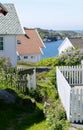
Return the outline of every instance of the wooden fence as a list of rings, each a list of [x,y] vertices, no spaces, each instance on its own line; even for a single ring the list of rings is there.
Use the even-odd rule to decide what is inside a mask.
[[[79,89],[76,87],[74,87],[71,91],[71,92],[70,96],[71,94],[70,98],[71,96],[70,101],[70,121],[74,123],[83,123],[83,88],[81,87],[79,87]]]
[[[71,86],[79,85],[83,85],[83,66],[63,66],[58,68],[60,69],[60,70],[68,82]]]
[[[57,76],[57,85],[59,94],[61,98],[61,100],[66,111],[67,117],[70,117],[68,118],[71,122],[76,123],[83,123],[83,66],[60,66],[59,68],[58,66],[56,70],[57,74],[56,72]]]
[[[18,89],[22,91],[22,92],[26,92],[28,88],[29,90],[31,88],[36,89],[36,73],[35,69],[17,69],[19,70],[15,70],[8,72],[2,71],[0,74],[0,83],[2,86],[3,87],[7,87],[5,88],[10,87],[16,87],[16,89]]]

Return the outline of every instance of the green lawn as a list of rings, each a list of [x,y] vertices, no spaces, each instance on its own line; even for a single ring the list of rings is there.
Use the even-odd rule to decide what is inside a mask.
[[[35,110],[24,108],[26,107],[16,104],[9,105],[7,104],[2,104],[0,107],[0,130],[32,130],[30,129],[37,130],[48,130],[46,129],[45,128],[45,121],[42,110],[39,108],[35,108]]]
[[[33,126],[32,126],[28,129],[25,130],[49,130],[49,129],[46,124],[46,123],[45,119],[44,121],[41,121],[40,123],[36,124],[35,122]]]

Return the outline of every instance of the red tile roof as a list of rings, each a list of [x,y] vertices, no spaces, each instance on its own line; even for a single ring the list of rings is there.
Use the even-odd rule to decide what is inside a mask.
[[[38,30],[32,29],[25,29],[25,35],[23,36],[17,36],[17,40],[21,43],[19,44],[17,44],[17,50],[20,55],[33,54],[42,54],[41,48],[45,47],[44,44],[41,39],[37,31]]]

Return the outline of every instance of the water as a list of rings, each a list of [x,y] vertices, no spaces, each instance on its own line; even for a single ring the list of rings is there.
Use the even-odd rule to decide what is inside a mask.
[[[50,42],[46,42],[44,43],[46,47],[47,48],[43,48],[42,50],[44,54],[41,56],[41,59],[53,57],[57,55],[58,55],[58,48],[61,44],[63,40],[57,40],[59,41]]]

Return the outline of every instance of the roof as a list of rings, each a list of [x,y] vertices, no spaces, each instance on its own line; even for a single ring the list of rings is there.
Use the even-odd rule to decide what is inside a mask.
[[[41,39],[37,31],[38,30],[32,29],[25,29],[25,33],[27,33],[23,36],[17,36],[17,40],[22,44],[18,44],[17,47],[17,49],[18,53],[22,55],[29,54],[42,54],[41,48],[45,47],[44,44]]]
[[[71,38],[73,39],[69,39],[72,44],[75,48],[83,49],[83,39],[81,38]]]
[[[0,16],[0,34],[14,34],[19,35],[20,34],[24,34],[23,29],[20,23],[16,10],[14,6],[14,4],[3,4],[4,6],[8,11],[7,15],[4,17],[1,13]]]
[[[0,13],[3,13],[1,14],[6,15],[8,13],[7,9],[3,6],[4,5],[0,3]]]

